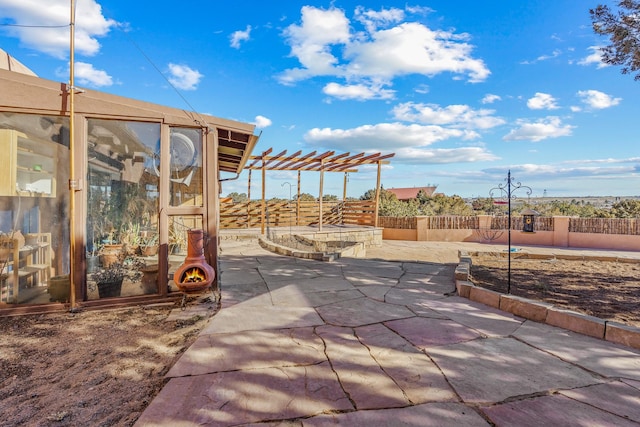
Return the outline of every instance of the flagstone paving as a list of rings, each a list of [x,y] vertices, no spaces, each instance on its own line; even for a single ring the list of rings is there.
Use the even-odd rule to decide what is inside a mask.
[[[394,261],[379,259],[342,259],[329,263],[285,257],[268,253],[251,240],[223,245],[221,265],[221,308],[166,375],[168,381],[135,424],[139,426],[239,426],[243,425],[300,426],[507,426],[568,425],[621,426],[640,425],[640,351],[531,321],[454,295],[454,268],[449,243],[429,252],[440,259],[424,261],[425,241],[414,254],[408,241],[401,244],[407,259],[394,252]]]

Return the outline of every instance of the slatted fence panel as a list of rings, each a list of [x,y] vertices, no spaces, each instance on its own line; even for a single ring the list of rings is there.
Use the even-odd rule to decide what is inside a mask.
[[[472,216],[434,216],[428,217],[427,228],[430,229],[452,229],[477,229],[479,226],[479,221],[478,217]]]
[[[383,217],[379,217],[378,225],[385,228],[402,229],[417,229],[417,217],[391,217],[385,216]]]
[[[342,208],[342,219],[344,224],[355,225],[364,225],[371,226],[375,225],[375,201],[363,200],[361,201],[345,201]]]
[[[629,235],[640,235],[640,221],[636,218],[570,218],[569,223],[569,232],[582,233],[614,234]]]

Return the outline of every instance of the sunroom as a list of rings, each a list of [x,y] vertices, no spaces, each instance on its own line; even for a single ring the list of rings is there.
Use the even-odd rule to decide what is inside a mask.
[[[162,300],[180,295],[174,276],[188,255],[189,246],[194,238],[207,263],[215,268],[217,264],[219,217],[219,194],[221,173],[240,174],[257,141],[254,125],[144,102],[90,90],[76,90],[71,97],[69,85],[0,69],[0,159],[5,171],[0,177],[0,314],[147,302]]]

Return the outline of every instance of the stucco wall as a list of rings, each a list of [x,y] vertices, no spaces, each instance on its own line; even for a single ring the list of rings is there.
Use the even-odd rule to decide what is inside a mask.
[[[553,231],[537,231],[533,233],[528,233],[518,230],[511,230],[511,243],[517,245],[530,245],[564,247],[597,248],[603,249],[640,251],[640,236],[634,235],[591,233],[579,233],[569,232],[569,217],[560,217],[553,217]],[[508,244],[508,234],[505,229],[500,236],[493,235],[491,240],[487,239],[488,234],[477,230],[463,229],[427,229],[424,222],[419,216],[416,229],[402,229],[384,228],[382,237],[386,240],[465,242],[495,243]],[[491,222],[483,215],[480,219],[480,228],[486,228]]]

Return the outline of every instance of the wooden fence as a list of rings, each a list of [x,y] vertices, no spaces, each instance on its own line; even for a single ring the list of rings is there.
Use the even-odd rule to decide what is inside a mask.
[[[436,217],[422,216],[411,218],[379,218],[379,226],[383,227],[383,239],[392,240],[489,242],[506,243],[510,238],[513,244],[610,249],[640,251],[640,220],[635,218],[626,219],[614,218],[576,218],[564,216],[548,217],[535,217],[533,232],[523,232],[523,218],[519,216],[511,218],[511,224],[506,216],[495,217],[488,215],[480,215],[476,217],[466,216],[454,217],[448,216]],[[509,229],[516,233],[503,233]]]
[[[316,201],[288,201],[266,201],[265,212],[265,223],[272,227],[297,226],[304,226],[318,224],[320,203]],[[336,224],[361,225],[371,226],[375,225],[375,201],[323,201],[322,206],[323,215],[322,222],[329,225]],[[262,212],[262,201],[256,201],[235,203],[227,199],[222,199],[220,205],[220,224],[223,229],[253,228],[261,226]]]
[[[536,217],[534,223],[534,231],[553,231],[554,229],[553,217]],[[491,230],[508,230],[508,216],[501,216],[499,217],[492,217],[491,222]],[[511,230],[523,230],[523,216],[511,217]]]
[[[420,217],[423,222],[425,228],[430,230],[441,229],[478,229],[479,225],[479,218],[475,216],[427,216]],[[418,217],[379,217],[378,226],[385,228],[389,228],[410,230],[417,229]]]
[[[640,235],[640,219],[632,218],[569,218],[569,232],[576,233],[587,233],[633,235]],[[475,230],[479,229],[479,216],[434,216],[425,218],[424,228],[432,230],[440,229],[445,230],[453,230],[466,229]],[[379,217],[379,226],[384,228],[405,229],[417,229],[417,217]],[[554,231],[554,217],[535,217],[534,231]],[[508,230],[508,216],[497,216],[491,218],[491,230]],[[523,230],[523,220],[521,216],[511,217],[511,230]]]
[[[640,235],[640,220],[633,218],[571,218],[569,222],[569,231],[576,233],[589,233],[608,234],[631,235]]]
[[[417,217],[396,217],[380,216],[378,224],[379,226],[385,228],[404,229],[408,229],[412,230],[417,228]]]

